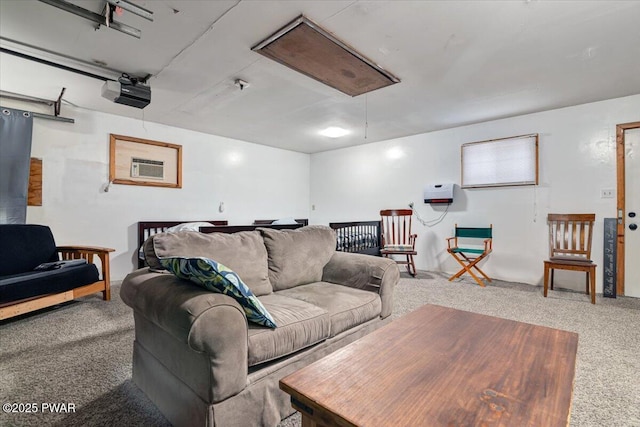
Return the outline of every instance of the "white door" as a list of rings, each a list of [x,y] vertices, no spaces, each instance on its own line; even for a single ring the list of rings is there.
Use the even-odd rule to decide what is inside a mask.
[[[640,128],[625,129],[625,213],[625,277],[624,282],[625,296],[640,297]]]

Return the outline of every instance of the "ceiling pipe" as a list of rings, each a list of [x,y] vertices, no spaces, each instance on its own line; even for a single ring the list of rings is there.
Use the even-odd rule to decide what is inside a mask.
[[[54,107],[54,115],[45,114],[31,111],[28,112],[35,118],[38,118],[68,123],[75,123],[75,119],[60,116],[60,106],[62,101],[62,97],[65,91],[65,88],[63,88],[57,101],[49,100],[30,96],[17,94],[10,92],[0,91],[0,98],[4,98],[28,103],[41,104]]]
[[[37,46],[0,36],[0,52],[41,63],[47,65],[84,75],[88,77],[95,78],[103,81],[112,80],[116,81],[120,77],[125,74],[135,78],[140,82],[146,83],[152,75],[147,73],[143,76],[101,65],[96,62],[87,61]],[[70,65],[62,65],[60,62],[52,61],[61,61]],[[80,68],[74,68],[71,65],[77,64]],[[90,70],[96,70],[96,73]]]
[[[122,9],[132,13],[150,21],[153,21],[153,12],[125,0],[105,0],[110,4],[122,8]]]
[[[31,113],[34,118],[38,118],[55,121],[67,123],[75,123],[75,121],[73,118],[69,118],[60,116],[56,116],[45,114],[35,112],[31,112]]]
[[[81,17],[100,25],[106,25],[107,24],[105,16],[93,12],[62,0],[38,0],[41,2],[45,3]],[[114,21],[110,21],[108,27],[119,31],[137,38],[141,38],[141,31],[133,27]]]
[[[56,63],[29,55],[1,47],[0,48],[0,52],[16,56],[20,58],[29,60],[53,67],[83,75],[92,78],[104,81],[114,80],[114,79],[92,73]]]

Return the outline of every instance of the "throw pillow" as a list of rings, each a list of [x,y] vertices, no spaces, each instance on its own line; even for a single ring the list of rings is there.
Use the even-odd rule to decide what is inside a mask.
[[[327,226],[313,225],[291,230],[280,230],[265,228],[259,228],[264,240],[268,255],[269,280],[274,290],[281,290],[315,282],[322,280],[323,269],[335,252],[336,244],[336,232]]]
[[[145,257],[149,266],[156,270],[163,268],[159,261],[160,258],[179,257],[189,258],[200,257],[213,259],[237,273],[256,296],[268,295],[273,291],[269,278],[267,259],[267,251],[261,234],[257,231],[248,231],[233,233],[205,233],[184,231],[180,232],[155,234],[144,243]]]
[[[199,231],[200,227],[213,227],[214,224],[207,222],[191,222],[189,223],[182,223],[167,229],[166,232],[191,231]]]
[[[296,220],[295,219],[291,217],[286,217],[288,218],[283,218],[272,221],[271,225],[294,225],[298,224]]]
[[[234,271],[215,261],[204,257],[169,257],[160,259],[160,263],[179,278],[188,280],[210,291],[225,294],[235,299],[243,308],[248,320],[254,323],[276,329],[275,321],[259,300]]]

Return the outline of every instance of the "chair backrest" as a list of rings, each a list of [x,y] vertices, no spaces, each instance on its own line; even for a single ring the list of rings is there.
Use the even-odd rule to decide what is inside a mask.
[[[380,210],[381,221],[382,246],[397,245],[411,245],[411,227],[413,210],[409,209],[395,209],[391,210]]]
[[[2,224],[0,227],[0,276],[17,274],[31,271],[41,263],[57,261],[59,259],[53,234],[48,226],[29,224]]]
[[[593,229],[595,214],[548,214],[550,258],[571,258],[591,260],[591,253]]]
[[[456,223],[455,232],[455,237],[466,238],[481,238],[485,239],[488,238],[492,238],[492,226],[488,227],[481,228],[463,227],[458,227]]]

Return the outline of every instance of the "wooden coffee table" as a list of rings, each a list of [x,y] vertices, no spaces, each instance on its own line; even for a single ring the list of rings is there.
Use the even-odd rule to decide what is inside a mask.
[[[566,426],[569,422],[578,338],[574,333],[432,305],[426,305],[281,380],[280,388],[290,395],[293,407],[302,413],[302,427],[329,426],[409,427],[414,426]]]

